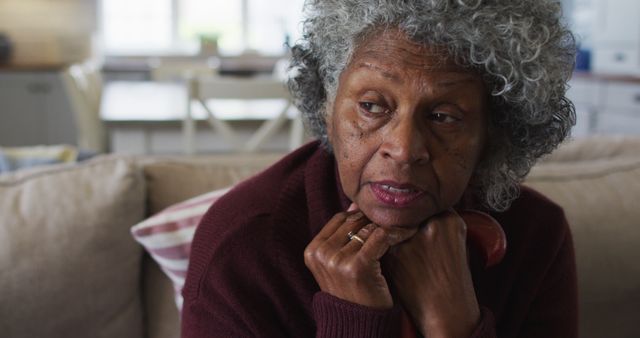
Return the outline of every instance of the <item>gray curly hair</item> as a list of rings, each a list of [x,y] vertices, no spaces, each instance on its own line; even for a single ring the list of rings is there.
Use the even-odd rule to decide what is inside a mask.
[[[442,46],[462,65],[480,72],[491,91],[489,139],[486,151],[475,171],[472,185],[475,193],[486,206],[494,210],[505,210],[519,194],[519,184],[539,157],[550,152],[568,136],[570,129],[575,123],[575,111],[573,105],[566,97],[567,82],[573,70],[576,49],[574,37],[561,21],[561,10],[559,2],[548,0],[308,0],[305,4],[304,36],[292,47],[292,59],[288,84],[296,106],[301,111],[308,129],[330,150],[325,118],[336,95],[340,73],[345,69],[358,46],[368,34],[385,28],[399,28],[409,39],[421,44]]]

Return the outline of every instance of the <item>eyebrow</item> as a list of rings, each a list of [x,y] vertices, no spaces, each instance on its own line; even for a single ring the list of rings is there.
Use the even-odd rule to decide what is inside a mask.
[[[365,62],[358,64],[358,68],[366,68],[371,69],[381,74],[382,76],[391,80],[398,83],[402,83],[404,82],[402,78],[398,75],[387,70],[383,68],[373,64]]]
[[[466,71],[462,70],[450,70],[444,69],[442,70],[451,73],[462,74],[462,76],[443,80],[436,82],[436,86],[441,87],[449,87],[457,85],[475,81],[476,80],[474,76]],[[381,74],[382,76],[400,84],[404,82],[402,77],[395,73],[391,72],[384,68],[367,62],[363,62],[358,65],[358,68],[364,68],[371,69]]]

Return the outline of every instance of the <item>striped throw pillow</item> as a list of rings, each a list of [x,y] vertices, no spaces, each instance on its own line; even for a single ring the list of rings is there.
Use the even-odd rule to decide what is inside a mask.
[[[169,278],[173,285],[177,307],[181,311],[183,300],[181,294],[187,271],[191,245],[195,230],[201,219],[211,205],[231,189],[225,188],[207,193],[173,205],[163,210],[131,228],[131,232],[135,240],[141,244]]]

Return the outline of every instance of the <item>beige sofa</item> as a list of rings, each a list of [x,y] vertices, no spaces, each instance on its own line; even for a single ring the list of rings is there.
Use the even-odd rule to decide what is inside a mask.
[[[0,176],[0,336],[5,337],[150,337],[179,337],[178,315],[173,301],[173,291],[168,280],[130,235],[130,227],[152,214],[172,204],[214,189],[224,187],[250,175],[276,160],[280,155],[241,156],[223,155],[198,158],[140,158],[105,156],[81,164],[49,166]],[[569,143],[535,167],[526,183],[543,192],[563,206],[573,229],[578,265],[582,337],[640,337],[640,265],[637,261],[640,257],[640,138],[591,138]]]

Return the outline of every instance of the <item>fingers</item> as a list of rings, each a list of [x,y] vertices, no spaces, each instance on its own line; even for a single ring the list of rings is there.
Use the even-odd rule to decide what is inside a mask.
[[[378,260],[391,249],[399,244],[408,240],[414,236],[419,229],[416,227],[407,228],[399,227],[393,227],[389,228],[376,226],[374,230],[368,238],[360,253],[362,255],[374,260]]]
[[[373,223],[353,204],[349,211],[337,214],[327,223],[306,248],[304,254],[305,264],[313,275],[321,290],[342,299],[367,306],[384,309],[392,307],[393,303],[386,279],[382,273],[380,259],[392,245],[407,238],[407,234],[415,234],[417,227],[412,230],[397,228],[388,228],[384,229]],[[363,240],[354,239],[353,234]]]
[[[387,230],[381,227],[376,227],[371,233],[358,253],[361,257],[363,259],[370,261],[377,261],[387,252],[390,247],[390,239],[389,234]]]
[[[373,223],[358,209],[356,204],[352,203],[348,211],[336,214],[325,226],[308,246],[309,255],[312,251],[320,250],[323,252],[332,252],[339,255],[340,259],[357,255],[361,257],[357,258],[368,262],[378,261],[391,247],[412,237],[417,232],[418,228],[382,228]],[[349,234],[354,234],[363,241],[361,242],[355,238],[350,238]]]
[[[374,223],[369,223],[360,228],[357,232],[353,232],[358,238],[362,239],[363,243],[354,238],[348,241],[341,250],[343,252],[346,254],[351,254],[359,251],[361,247],[363,247],[368,240],[373,231],[378,227]],[[348,238],[348,232],[347,237]]]
[[[334,215],[331,219],[320,231],[314,240],[324,241],[331,237],[345,222],[349,221],[353,221],[365,215],[360,212],[356,211],[350,211],[348,212],[342,212]]]
[[[348,234],[352,233],[356,234],[357,233],[370,222],[361,212],[355,212],[347,217],[341,226],[337,227],[337,229],[326,239],[325,244],[333,247],[340,248],[349,242],[350,242]]]
[[[310,262],[314,260],[314,255],[320,255],[326,258],[332,257],[339,260],[348,255],[345,255],[357,250],[362,244],[355,240],[350,241],[348,235],[350,232],[357,233],[370,222],[361,212],[354,211],[350,212],[337,213],[323,228],[315,238],[309,244],[305,250],[305,259]],[[366,240],[366,232],[359,235],[363,240]],[[351,250],[345,250],[345,246],[351,248]]]

